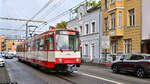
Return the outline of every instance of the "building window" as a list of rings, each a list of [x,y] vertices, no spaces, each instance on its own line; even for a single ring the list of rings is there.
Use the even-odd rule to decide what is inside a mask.
[[[108,0],[105,0],[105,9],[108,9]]]
[[[109,29],[108,28],[108,18],[109,17],[105,18],[105,31],[106,33]]]
[[[112,54],[116,54],[117,52],[117,41],[113,41],[112,44]]]
[[[82,36],[82,26],[80,26],[80,33]]]
[[[10,49],[12,48],[8,48],[8,51],[12,50]]]
[[[132,40],[131,39],[127,39],[126,41],[125,39],[125,53],[131,53],[132,51]]]
[[[85,35],[89,33],[89,25],[87,23],[85,26],[86,32],[85,30]]]
[[[132,9],[128,11],[129,13],[129,26],[134,26],[135,24],[135,11],[136,10]]]
[[[118,19],[119,24],[118,22],[118,27],[121,28],[122,22],[122,13],[120,11],[118,14],[119,18]]]
[[[95,31],[95,22],[92,22],[92,33],[96,32]]]
[[[115,4],[115,0],[111,0],[111,4]]]
[[[88,57],[88,44],[85,44],[85,50],[84,48],[85,52],[85,56]]]
[[[111,29],[115,29],[115,13],[112,13],[111,16]]]
[[[20,40],[14,40],[14,42],[18,42]]]

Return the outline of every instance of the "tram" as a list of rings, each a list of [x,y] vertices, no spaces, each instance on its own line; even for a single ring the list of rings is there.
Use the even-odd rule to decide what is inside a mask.
[[[23,61],[28,62],[35,65],[47,68],[53,71],[68,71],[72,72],[76,70],[77,70],[78,67],[80,67],[81,60],[80,51],[79,34],[79,32],[75,30],[69,29],[54,29],[47,31],[39,35],[37,35],[33,37],[28,40],[23,42],[22,44],[18,45],[16,49],[17,53],[17,57],[19,61]]]

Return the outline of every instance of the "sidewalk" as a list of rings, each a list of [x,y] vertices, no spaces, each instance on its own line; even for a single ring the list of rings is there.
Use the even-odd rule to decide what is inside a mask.
[[[10,82],[10,80],[6,67],[0,67],[0,84],[9,84]]]
[[[84,62],[80,64],[83,65],[87,65],[92,66],[96,66],[104,68],[110,68],[111,64],[107,63],[96,63],[88,62]]]

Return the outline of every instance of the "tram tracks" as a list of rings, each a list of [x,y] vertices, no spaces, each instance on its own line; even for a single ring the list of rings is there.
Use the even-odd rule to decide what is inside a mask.
[[[56,77],[57,77],[68,82],[72,84],[77,84],[77,83],[71,80],[66,78],[59,75],[56,75]]]
[[[71,76],[73,75],[68,73],[64,73],[58,72],[59,73],[54,72],[50,72],[47,70],[42,68],[42,69],[36,67],[29,64],[31,66],[27,66],[26,67],[27,63],[17,62],[16,63],[20,65],[21,63],[21,65],[25,65],[25,69],[30,68],[29,72],[30,70],[31,72],[31,69],[34,69],[35,72],[37,72],[33,74],[35,74],[40,77],[40,78],[46,82],[48,83],[46,84],[53,84],[55,81],[52,80],[53,78],[50,80],[48,80],[52,77],[51,76],[55,78],[55,77],[61,80],[66,81],[66,84],[78,84],[76,82],[71,80],[72,79],[70,79],[66,77]],[[40,75],[38,74],[37,73],[40,73]],[[32,73],[34,71],[32,70]]]

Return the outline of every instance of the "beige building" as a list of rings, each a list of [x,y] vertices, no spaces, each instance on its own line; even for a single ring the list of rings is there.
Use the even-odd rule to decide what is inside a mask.
[[[5,41],[6,43],[5,38],[4,36],[0,36],[0,51],[5,51],[6,49]]]
[[[149,26],[150,28],[150,23],[149,25],[150,19],[150,11],[148,11],[150,7],[149,2],[150,4],[150,0],[102,0],[102,28],[103,36],[108,36],[110,39],[110,48],[106,50],[112,55],[115,55],[123,53],[128,54],[128,53],[132,53],[141,52],[141,48],[142,40],[147,39],[149,39],[150,31]],[[104,50],[103,51],[104,53]]]
[[[24,39],[15,39],[9,38],[2,36],[0,36],[0,53],[1,51],[10,52],[16,52],[16,46],[24,41]]]

